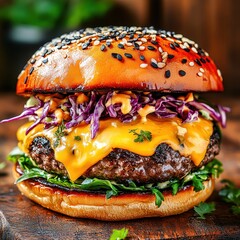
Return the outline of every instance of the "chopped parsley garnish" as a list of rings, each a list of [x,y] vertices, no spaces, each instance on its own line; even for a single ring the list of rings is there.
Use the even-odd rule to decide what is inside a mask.
[[[205,215],[208,214],[213,213],[211,212],[215,211],[215,203],[211,202],[213,203],[209,203],[201,202],[200,204],[194,207],[195,212],[200,216],[197,218],[201,219],[205,219]]]
[[[204,186],[201,178],[195,175],[196,176],[192,176],[194,177],[192,178],[194,190],[197,192],[203,190],[204,190]]]
[[[66,130],[66,128],[63,122],[62,121],[61,125],[59,125],[55,133],[54,134],[55,138],[56,138],[54,142],[54,148],[58,147],[58,146],[60,143],[62,137],[66,135],[65,128]]]
[[[150,131],[146,131],[140,130],[140,133],[135,132],[137,131],[137,129],[133,129],[129,131],[129,133],[133,133],[134,137],[135,135],[136,137],[134,140],[134,142],[142,142],[146,140],[147,141],[151,141],[152,139],[152,133]]]
[[[74,136],[74,140],[79,141],[81,141],[81,137],[79,136]]]
[[[240,214],[240,188],[237,188],[237,187],[232,181],[225,179],[224,180],[220,181],[226,185],[219,191],[219,195],[221,196],[222,200],[228,203],[232,204],[231,209],[233,213],[233,214],[238,215]]]
[[[123,228],[119,230],[117,229],[113,229],[112,233],[109,239],[110,240],[123,240],[127,237],[128,233],[128,229],[124,228]]]
[[[155,196],[155,205],[159,207],[160,207],[163,201],[164,201],[164,197],[161,191],[156,188],[152,188],[152,192]]]

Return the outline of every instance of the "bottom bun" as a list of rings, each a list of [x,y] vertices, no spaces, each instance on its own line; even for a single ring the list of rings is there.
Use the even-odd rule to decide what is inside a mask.
[[[87,218],[110,221],[126,220],[149,217],[162,217],[179,214],[187,211],[207,199],[212,193],[214,189],[214,178],[204,182],[205,189],[198,192],[194,191],[192,186],[187,187],[177,193],[177,195],[172,195],[170,191],[163,192],[164,200],[159,208],[155,204],[155,196],[148,193],[130,193],[122,194],[106,199],[105,194],[63,190],[59,188],[46,186],[36,181],[31,179],[18,183],[17,185],[19,189],[25,196],[44,207],[69,216],[81,218]],[[14,170],[14,177],[17,179],[20,175]]]

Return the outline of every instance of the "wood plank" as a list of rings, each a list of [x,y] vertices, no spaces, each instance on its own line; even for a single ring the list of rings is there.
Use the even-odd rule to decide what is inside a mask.
[[[11,236],[16,236],[20,239],[30,239],[28,240],[38,239],[108,239],[111,233],[112,229],[120,229],[124,227],[129,229],[129,237],[133,239],[160,239],[195,237],[202,237],[206,238],[211,237],[217,238],[227,237],[235,238],[240,237],[240,217],[236,217],[231,213],[227,204],[221,202],[215,191],[210,200],[216,202],[216,211],[204,220],[199,220],[193,209],[181,215],[164,218],[154,218],[133,220],[129,221],[113,222],[107,222],[85,219],[76,219],[58,214],[43,208],[22,196],[14,185],[6,185],[0,189],[1,209],[4,215],[0,215],[2,222],[5,221],[5,231]],[[5,220],[7,219],[9,223]]]

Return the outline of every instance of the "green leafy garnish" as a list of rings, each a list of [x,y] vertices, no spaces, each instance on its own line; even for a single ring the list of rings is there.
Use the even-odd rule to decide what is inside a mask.
[[[74,136],[74,140],[77,141],[81,141],[81,136]]]
[[[66,128],[63,122],[62,121],[61,125],[59,125],[55,133],[54,134],[55,138],[56,138],[54,142],[54,148],[58,147],[58,146],[60,143],[62,137],[66,135],[65,128],[66,130]]]
[[[194,207],[195,212],[200,216],[197,218],[201,219],[205,219],[205,215],[208,214],[213,213],[211,212],[215,211],[215,203],[211,202],[213,203],[209,203],[201,202],[199,205]]]
[[[193,182],[194,190],[198,192],[199,191],[204,190],[204,186],[202,182],[202,179],[195,175],[194,175],[192,180]]]
[[[123,240],[127,237],[128,233],[128,229],[124,228],[123,228],[119,230],[115,229],[113,229],[112,233],[109,239],[110,240]]]
[[[179,189],[180,184],[179,181],[175,181],[177,182],[173,182],[171,186],[172,190],[172,195],[176,195]]]
[[[134,140],[134,142],[142,142],[146,140],[147,141],[151,141],[152,139],[152,133],[150,131],[146,131],[140,130],[140,133],[135,132],[137,131],[137,129],[133,129],[129,131],[129,133],[133,133],[134,137],[135,135],[136,137]]]
[[[232,212],[236,215],[239,215],[240,213],[240,188],[237,188],[237,187],[232,181],[225,179],[224,180],[220,181],[226,185],[219,191],[219,195],[221,196],[222,200],[233,205],[231,207]]]
[[[164,197],[162,193],[156,188],[152,188],[152,192],[155,196],[155,205],[159,207],[161,206],[162,202],[163,200],[164,202]]]

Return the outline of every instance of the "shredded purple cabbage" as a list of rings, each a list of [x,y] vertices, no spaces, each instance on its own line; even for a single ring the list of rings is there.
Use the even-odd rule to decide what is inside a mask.
[[[66,100],[57,107],[65,112],[69,113],[68,119],[64,121],[65,127],[68,129],[84,122],[91,125],[91,135],[93,139],[99,129],[99,123],[100,119],[104,119],[109,117],[118,119],[123,122],[132,122],[138,115],[138,111],[147,105],[152,106],[156,109],[152,114],[154,114],[158,117],[165,118],[179,117],[184,122],[189,122],[196,121],[200,115],[211,119],[220,123],[222,127],[226,127],[226,113],[230,111],[230,108],[218,105],[214,108],[204,103],[197,100],[190,101],[188,100],[183,100],[176,96],[176,97],[168,95],[161,95],[154,93],[148,93],[132,92],[130,95],[130,101],[131,109],[127,114],[123,114],[121,110],[122,102],[117,102],[111,105],[111,99],[115,93],[114,91],[110,91],[105,94],[101,94],[96,92],[85,93],[89,100],[80,104],[77,101],[77,95],[72,95],[66,96]],[[26,118],[30,118],[34,120],[34,122],[27,130],[26,134],[27,134],[40,123],[44,124],[46,129],[60,124],[53,110],[50,111],[50,101],[45,102],[36,97],[35,105],[28,107],[25,105],[23,112],[18,116],[8,119],[0,121],[0,123],[9,122]]]

